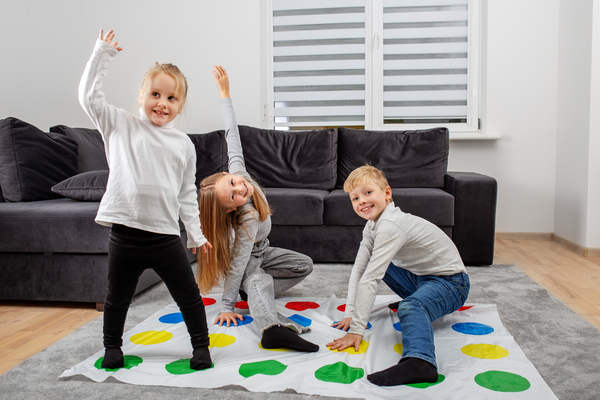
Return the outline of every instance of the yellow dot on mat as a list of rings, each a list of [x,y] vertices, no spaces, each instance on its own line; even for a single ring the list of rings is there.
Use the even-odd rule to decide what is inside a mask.
[[[264,348],[260,342],[259,341],[258,347],[263,350],[272,351],[281,351],[279,352],[286,351],[291,351],[291,349],[287,348],[274,348],[270,349]]]
[[[232,344],[236,341],[236,337],[222,333],[217,333],[215,334],[209,334],[209,338],[210,342],[209,348],[218,347],[224,347],[228,346]]]
[[[397,353],[401,355],[402,355],[403,349],[403,345],[402,343],[398,343],[393,346],[393,350]]]
[[[358,352],[357,352],[353,346],[340,351],[338,350],[333,350],[329,349],[333,352],[345,352],[352,355],[357,354],[362,354],[366,352],[369,345],[369,343],[363,340],[362,340],[360,344]]]
[[[497,345],[487,344],[471,344],[461,348],[461,351],[465,354],[471,357],[483,359],[498,359],[503,358],[509,355],[509,351],[502,347]]]
[[[173,334],[167,331],[146,331],[133,335],[130,339],[130,341],[135,344],[146,345],[150,345],[157,344],[165,342],[169,340],[173,337]]]

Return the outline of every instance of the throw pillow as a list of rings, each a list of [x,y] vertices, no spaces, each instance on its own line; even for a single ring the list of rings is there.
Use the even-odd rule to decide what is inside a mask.
[[[106,188],[109,172],[108,170],[100,170],[98,171],[90,171],[79,174],[65,180],[55,185],[51,189],[52,191],[64,197],[80,201],[100,201],[106,190]]]
[[[57,125],[48,129],[52,132],[63,134],[76,142],[78,146],[78,173],[99,170],[107,170],[109,169],[106,157],[104,143],[101,135],[98,130],[85,128],[73,128],[62,125]]]
[[[369,164],[378,168],[385,174],[389,184],[392,188],[415,187],[429,187],[440,188],[444,186],[444,179],[447,167],[449,148],[449,138],[448,129],[443,127],[430,129],[406,131],[375,131],[354,129],[339,127],[338,132],[339,137],[338,150],[338,178],[336,187],[341,189],[349,174],[355,169],[364,165]]]
[[[330,129],[306,131],[286,131],[262,129],[240,125],[240,134],[247,171],[264,187],[330,190],[334,188],[337,177],[337,154],[338,137],[336,129]]]
[[[223,130],[219,130],[203,134],[188,134],[196,150],[196,183],[198,184],[206,177],[218,172],[227,171],[227,147]]]
[[[32,125],[13,117],[0,120],[0,184],[4,199],[9,202],[33,201],[50,199],[59,197],[51,191],[51,187],[57,183],[77,173],[77,143],[62,134],[44,132]]]

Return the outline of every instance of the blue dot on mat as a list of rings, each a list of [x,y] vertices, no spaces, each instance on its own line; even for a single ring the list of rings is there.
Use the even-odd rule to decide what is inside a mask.
[[[400,332],[402,331],[401,327],[400,322],[397,322],[393,324],[393,326],[396,330]]]
[[[488,325],[477,323],[472,323],[466,322],[468,323],[457,323],[452,326],[452,329],[460,333],[471,335],[487,335],[493,332],[495,329]]]
[[[312,321],[311,319],[305,317],[298,314],[291,315],[293,316],[287,317],[291,320],[302,326],[306,327],[311,325]]]
[[[164,315],[159,318],[159,321],[163,323],[172,324],[176,324],[184,321],[181,313],[177,312],[178,313],[173,313]]]
[[[252,317],[248,315],[244,315],[244,319],[240,321],[238,318],[237,324],[238,323],[237,327],[238,327],[249,324],[254,321]],[[233,324],[232,326],[234,326]]]

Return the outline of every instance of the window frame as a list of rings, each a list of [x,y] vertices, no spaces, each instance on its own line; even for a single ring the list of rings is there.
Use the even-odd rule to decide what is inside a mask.
[[[439,123],[399,124],[383,123],[383,0],[365,0],[365,45],[366,49],[365,56],[366,67],[365,76],[365,122],[364,129],[371,130],[403,130],[426,129],[443,125]],[[499,136],[486,134],[483,127],[485,107],[482,101],[484,92],[484,59],[482,49],[482,44],[485,37],[484,23],[486,0],[468,0],[469,15],[468,66],[468,106],[466,123],[452,123],[444,124],[450,130],[450,139],[499,139]],[[263,95],[262,120],[265,127],[271,129],[283,129],[276,128],[274,123],[273,64],[273,0],[263,0],[261,4],[261,13],[264,19],[261,25],[263,41],[261,46],[262,60],[264,60],[263,77]]]

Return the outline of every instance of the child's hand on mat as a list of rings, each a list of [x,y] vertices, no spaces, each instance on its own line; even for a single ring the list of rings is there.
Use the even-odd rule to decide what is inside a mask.
[[[218,66],[213,66],[213,74],[215,78],[217,85],[218,91],[222,98],[230,98],[229,89],[229,83],[228,76],[225,69],[220,65]]]
[[[206,243],[199,247],[200,250],[201,248],[203,252],[206,253],[207,253],[208,248],[212,248],[213,246],[207,241]],[[197,250],[199,248],[194,247],[192,250],[193,254],[197,254]]]
[[[238,318],[241,322],[244,319],[243,315],[235,313],[222,313],[215,319],[214,324],[221,326],[222,326],[226,323],[227,325],[225,326],[229,327],[231,323],[236,326],[238,325],[237,320]]]
[[[110,45],[118,51],[122,51],[124,49],[121,47],[117,47],[118,43],[117,41],[113,42],[111,41],[114,39],[115,35],[114,31],[112,29],[107,32],[105,36],[102,29],[101,28],[100,32],[99,38],[104,41],[108,44]]]
[[[336,350],[341,351],[345,349],[350,347],[354,347],[355,351],[358,352],[363,336],[358,334],[354,334],[348,333],[346,335],[331,342],[326,345],[330,350]]]
[[[340,321],[333,324],[330,326],[343,331],[347,331],[349,329],[352,318],[350,317],[346,317]]]

